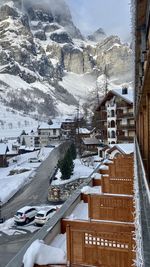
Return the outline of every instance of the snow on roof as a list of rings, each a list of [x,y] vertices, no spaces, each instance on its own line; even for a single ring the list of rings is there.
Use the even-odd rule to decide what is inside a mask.
[[[100,102],[99,106],[100,106],[109,100],[110,100],[110,96],[112,99],[112,95],[115,95],[120,97],[130,104],[132,104],[134,99],[134,93],[132,88],[131,87],[127,88],[127,94],[122,94],[122,92],[123,88],[114,88],[108,91],[108,92],[105,97],[104,96]]]
[[[39,129],[60,129],[61,127],[61,123],[55,123],[50,125],[46,123],[42,123],[39,127]]]
[[[124,99],[132,103],[133,103],[133,96],[134,92],[132,88],[127,88],[127,94],[122,94],[122,88],[116,88],[118,89],[114,89],[110,91],[113,92],[118,95],[122,97]]]
[[[82,134],[90,134],[90,131],[86,128],[79,128],[79,133]],[[78,128],[76,131],[78,132]]]
[[[5,155],[7,151],[9,151],[7,144],[1,143],[0,144],[0,155]]]
[[[120,148],[125,154],[129,154],[134,152],[134,147],[135,149],[134,143],[125,143],[121,144],[116,144],[116,147]]]
[[[84,144],[87,145],[91,145],[89,144],[93,145],[94,144],[95,145],[99,145],[100,143],[101,142],[97,139],[93,137],[89,137],[91,138],[82,138]]]
[[[66,264],[66,254],[62,249],[46,245],[42,240],[35,240],[27,250],[23,258],[24,267],[33,267],[35,263],[39,265],[56,264]]]

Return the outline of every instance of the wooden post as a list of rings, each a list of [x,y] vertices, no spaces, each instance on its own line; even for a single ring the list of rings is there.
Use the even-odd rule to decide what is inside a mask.
[[[68,223],[66,226],[67,243],[67,267],[70,267],[71,265],[71,242],[70,237],[71,239],[70,232],[70,226]]]

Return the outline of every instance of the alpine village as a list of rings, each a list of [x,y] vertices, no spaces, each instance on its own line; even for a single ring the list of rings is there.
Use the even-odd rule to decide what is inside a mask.
[[[74,23],[75,16],[82,11],[84,24],[86,6],[91,3],[91,15],[102,11],[92,12],[98,8],[104,9],[102,1],[87,1],[57,0],[0,0],[0,267],[150,267],[150,0],[133,0],[127,1],[130,9],[131,38],[129,42],[124,42],[116,35],[110,35],[101,28],[86,36],[80,30]],[[106,9],[112,2],[118,5],[118,12],[114,6],[113,16],[119,16],[119,5],[123,6],[123,1],[106,1]],[[106,19],[113,23],[113,19],[108,15]],[[118,25],[124,32],[123,15],[122,25]],[[103,19],[99,17],[99,24]],[[77,5],[79,10],[74,10]]]

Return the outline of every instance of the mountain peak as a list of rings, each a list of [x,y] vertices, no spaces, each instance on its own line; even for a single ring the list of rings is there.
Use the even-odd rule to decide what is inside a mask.
[[[102,28],[97,29],[93,34],[92,34],[88,36],[88,39],[95,42],[101,42],[105,37],[106,39],[106,34]]]

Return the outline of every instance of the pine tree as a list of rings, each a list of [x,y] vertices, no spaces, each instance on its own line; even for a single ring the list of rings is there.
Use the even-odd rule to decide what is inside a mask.
[[[74,165],[71,151],[69,148],[65,155],[65,157],[61,160],[58,161],[58,169],[59,167],[62,175],[61,179],[64,180],[69,179],[70,177],[73,173]]]
[[[76,148],[74,143],[72,143],[70,147],[70,151],[72,156],[72,159],[76,159]]]

